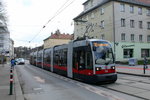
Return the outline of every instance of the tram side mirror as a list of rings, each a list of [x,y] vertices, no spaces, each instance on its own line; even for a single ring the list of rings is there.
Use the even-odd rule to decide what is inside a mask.
[[[93,47],[93,51],[96,51],[96,47],[94,45]]]

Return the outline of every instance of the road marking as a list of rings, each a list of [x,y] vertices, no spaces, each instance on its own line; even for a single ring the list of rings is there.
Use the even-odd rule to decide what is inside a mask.
[[[116,68],[122,68],[127,69],[131,69],[136,70],[134,69],[139,70],[143,70],[143,68],[132,67],[120,66],[116,66]],[[150,70],[149,68],[145,70]]]
[[[38,90],[42,90],[42,88],[33,88],[33,90],[37,91]]]
[[[34,77],[36,80],[37,81],[41,83],[45,83],[45,79],[43,79],[37,76]]]

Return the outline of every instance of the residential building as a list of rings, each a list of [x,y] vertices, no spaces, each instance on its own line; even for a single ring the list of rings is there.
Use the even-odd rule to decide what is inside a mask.
[[[112,44],[115,55],[116,61],[122,61],[130,59],[130,58],[143,59],[144,55],[150,58],[150,0],[87,0],[87,1],[83,3],[84,9],[84,11],[80,13],[77,17],[74,18],[75,23],[74,26],[74,38],[75,40],[78,36],[79,37],[87,36],[91,38],[96,38],[109,40]]]
[[[3,1],[0,1],[0,60],[2,61],[6,60],[5,61],[7,60],[8,61],[10,57],[14,57],[14,45],[13,47],[14,43],[14,42],[11,38],[10,40],[10,35],[7,25],[7,17],[4,12],[5,12],[5,8],[3,4]]]
[[[73,34],[69,35],[71,34],[65,34],[64,32],[62,35],[58,29],[54,34],[52,33],[51,32],[51,36],[47,37],[49,38],[44,39],[44,48],[49,48],[57,45],[66,44],[73,39]]]
[[[9,42],[9,54],[7,54],[7,56],[14,57],[15,57],[14,52],[14,42],[10,37]]]

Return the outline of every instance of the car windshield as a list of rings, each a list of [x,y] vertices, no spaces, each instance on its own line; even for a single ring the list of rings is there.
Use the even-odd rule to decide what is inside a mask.
[[[24,59],[23,58],[19,58],[18,61],[24,61]]]
[[[108,42],[99,41],[101,42],[97,41],[99,42],[93,42],[93,49],[95,57],[95,64],[100,64],[104,65],[105,64],[106,65],[114,63],[113,62],[113,54],[111,46]]]

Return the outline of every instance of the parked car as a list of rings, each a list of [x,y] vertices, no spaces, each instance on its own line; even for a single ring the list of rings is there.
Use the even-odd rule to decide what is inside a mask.
[[[25,60],[23,58],[20,58],[16,59],[16,64],[21,65],[21,64],[25,64]]]

